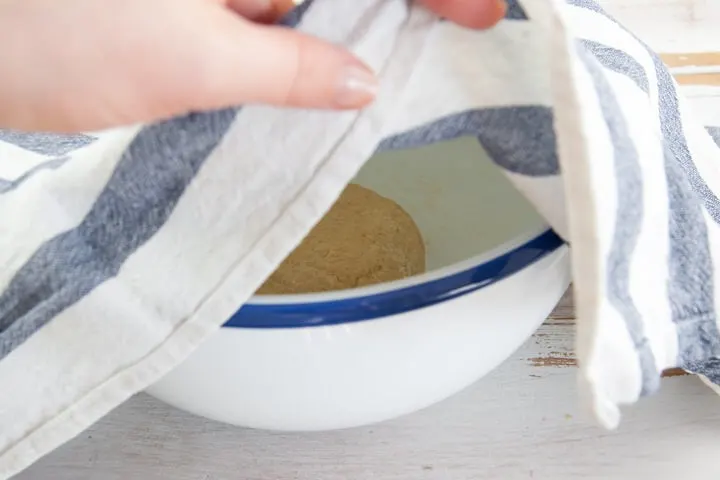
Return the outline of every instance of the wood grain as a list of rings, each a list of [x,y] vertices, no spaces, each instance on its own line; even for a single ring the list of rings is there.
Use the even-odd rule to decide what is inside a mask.
[[[603,7],[652,47],[655,51],[672,54],[676,53],[720,51],[720,34],[718,34],[718,19],[720,19],[720,3],[716,0],[599,0]]]
[[[574,322],[575,316],[574,300],[573,297],[572,286],[565,293],[553,311],[549,316],[549,321],[563,321]]]
[[[664,63],[671,69],[677,81],[681,85],[720,85],[720,52],[684,52],[686,53],[665,54],[661,55]]]
[[[642,408],[626,408],[620,431],[610,433],[598,427],[577,398],[577,368],[567,367],[550,368],[534,365],[530,359],[547,356],[551,352],[572,353],[572,324],[546,325],[501,367],[458,395],[418,413],[370,427],[333,432],[305,434],[275,433],[249,430],[211,422],[171,408],[143,394],[134,398],[77,438],[18,476],[16,480],[481,480],[557,480],[581,478],[591,480],[686,479],[715,480],[720,477],[720,464],[717,460],[717,436],[720,431],[720,398],[695,377],[665,378],[660,394],[643,401]]]
[[[544,339],[550,335],[549,343],[552,343],[557,340],[557,336],[549,334],[551,327],[573,328],[575,321],[575,311],[573,297],[572,287],[570,287],[563,296],[558,304],[548,318],[541,329],[535,334],[535,338]],[[544,356],[533,357],[529,359],[530,364],[535,367],[572,367],[577,366],[577,360],[573,352],[569,351],[554,351],[547,352]],[[663,378],[690,375],[681,368],[672,368],[665,370],[662,374]]]
[[[700,73],[678,74],[674,75],[677,82],[681,85],[709,85],[720,86],[720,72],[716,73]]]
[[[684,53],[668,53],[660,55],[664,63],[670,67],[681,67],[694,66],[698,67],[716,66],[720,66],[720,52],[686,52]]]
[[[683,69],[683,73],[676,73],[676,79],[680,85],[720,85],[720,34],[718,27],[720,20],[720,2],[712,0],[599,0],[603,6],[642,39],[661,54],[663,61],[672,69]],[[707,67],[718,67],[707,73]],[[692,72],[693,67],[699,71]]]

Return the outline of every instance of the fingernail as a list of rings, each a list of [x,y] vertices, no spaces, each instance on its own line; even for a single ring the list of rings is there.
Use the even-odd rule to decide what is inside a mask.
[[[508,6],[506,1],[504,0],[494,0],[495,8],[496,17],[498,21],[505,17],[507,10]]]
[[[344,71],[337,88],[335,99],[335,103],[338,108],[358,108],[365,105],[374,99],[378,90],[378,81],[375,75],[369,70],[360,66],[354,65],[349,65]]]
[[[279,18],[284,16],[290,12],[299,5],[303,3],[302,1],[290,0],[275,0],[274,3],[278,19]]]
[[[490,0],[486,5],[485,10],[477,20],[477,24],[476,27],[483,29],[493,27],[503,19],[505,18],[507,11],[508,5],[505,0]]]
[[[487,29],[492,27],[499,23],[505,16],[507,12],[508,6],[506,0],[485,0],[485,1],[474,3],[476,9],[472,15],[467,15],[461,18],[454,18],[453,20],[461,25],[475,29]]]

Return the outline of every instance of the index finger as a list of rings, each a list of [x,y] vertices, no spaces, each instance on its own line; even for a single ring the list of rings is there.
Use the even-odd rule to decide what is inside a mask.
[[[490,28],[499,22],[505,15],[507,8],[505,0],[418,0],[424,5],[438,14],[458,24],[469,28],[480,29]]]

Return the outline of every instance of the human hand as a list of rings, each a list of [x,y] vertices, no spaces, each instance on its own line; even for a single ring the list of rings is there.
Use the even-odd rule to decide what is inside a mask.
[[[0,3],[0,29],[3,39],[0,49],[0,63],[5,74],[0,77],[0,127],[31,130],[84,131],[155,120],[183,113],[249,103],[263,103],[283,106],[336,109],[357,109],[373,101],[376,85],[374,74],[359,60],[341,48],[294,30],[266,24],[286,11],[282,0],[124,0],[120,2],[101,0],[5,0]],[[469,28],[488,28],[501,19],[505,8],[502,0],[420,0],[439,14]]]

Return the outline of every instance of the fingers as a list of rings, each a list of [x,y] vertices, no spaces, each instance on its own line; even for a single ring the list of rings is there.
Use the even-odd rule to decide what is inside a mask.
[[[492,27],[504,17],[507,8],[505,0],[420,0],[423,4],[436,13],[458,24],[469,28],[482,29]]]
[[[195,70],[203,76],[195,83],[189,82],[193,87],[184,98],[193,98],[194,108],[211,108],[243,103],[264,103],[282,106],[313,108],[346,109],[362,108],[373,100],[377,87],[376,78],[367,67],[345,50],[294,30],[257,24],[258,20],[272,22],[293,8],[296,0],[218,0],[228,9],[220,9],[222,13],[208,31],[216,43],[198,54],[203,56],[203,68]],[[436,13],[464,26],[472,28],[489,28],[502,19],[506,11],[506,0],[419,0]]]
[[[468,28],[490,28],[503,18],[507,8],[505,0],[419,0],[426,6],[440,15]],[[264,23],[271,23],[277,20],[303,0],[224,0],[229,8],[244,17],[253,21]]]
[[[289,12],[296,6],[295,1],[291,0],[224,0],[228,8],[229,8],[239,15],[255,22],[262,23],[273,23]]]
[[[188,75],[196,80],[183,82],[186,87],[178,96],[191,109],[204,109],[251,103],[259,103],[295,107],[333,109],[359,109],[373,101],[377,88],[376,78],[369,69],[347,51],[300,32],[279,27],[260,25],[244,18],[274,20],[293,6],[294,0],[219,0],[226,8],[217,9],[218,17],[206,27],[206,36],[210,43],[197,45],[195,57],[187,65],[196,65]],[[470,28],[489,28],[503,18],[505,11],[505,0],[419,0],[437,13]]]
[[[192,107],[205,109],[250,103],[260,103],[296,107],[339,109],[361,108],[373,100],[377,87],[377,81],[373,73],[359,60],[343,49],[308,35],[287,28],[258,25],[241,19],[229,12],[207,27],[207,38],[211,39],[209,44],[197,46],[194,59],[188,63],[201,66],[187,73],[196,77],[196,82],[184,82],[189,86],[182,95],[193,102]]]

